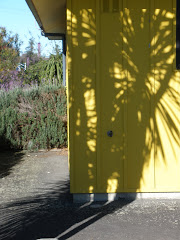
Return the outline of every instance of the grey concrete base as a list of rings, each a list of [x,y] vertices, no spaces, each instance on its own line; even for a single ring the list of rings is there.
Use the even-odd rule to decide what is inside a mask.
[[[76,203],[94,202],[103,201],[108,202],[117,200],[122,199],[129,199],[133,200],[138,199],[180,199],[180,192],[173,192],[169,193],[170,192],[166,193],[108,193],[110,194],[105,193],[101,194],[102,193],[90,194],[73,194],[73,202]]]
[[[39,240],[59,240],[56,238],[44,238],[42,239],[36,239]]]

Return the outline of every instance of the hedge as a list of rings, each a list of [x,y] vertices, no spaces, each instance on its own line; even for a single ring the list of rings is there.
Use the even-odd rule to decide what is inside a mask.
[[[58,148],[67,145],[67,126],[66,103],[66,99],[65,88],[61,86],[44,86],[40,87],[33,87],[26,89],[17,88],[13,90],[7,92],[3,91],[0,92],[0,138],[5,140],[9,143],[12,148],[21,149],[47,149],[56,147]]]

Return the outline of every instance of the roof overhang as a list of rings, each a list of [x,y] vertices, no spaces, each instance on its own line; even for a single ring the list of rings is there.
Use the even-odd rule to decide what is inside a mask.
[[[51,40],[63,40],[66,32],[66,0],[26,0],[27,3],[34,16],[40,27],[44,33],[44,35],[50,39]]]

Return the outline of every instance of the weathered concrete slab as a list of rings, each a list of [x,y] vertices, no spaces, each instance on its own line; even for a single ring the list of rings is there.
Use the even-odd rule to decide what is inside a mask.
[[[13,160],[13,164],[6,165],[3,170],[6,172],[1,171],[0,184],[1,191],[0,198],[0,240],[30,240],[45,239],[60,240],[64,239],[85,240],[100,239],[107,240],[111,239],[116,240],[155,240],[180,240],[180,200],[170,199],[166,200],[160,199],[155,200],[153,199],[121,199],[113,202],[83,203],[77,204],[73,203],[72,197],[69,192],[69,183],[67,155],[56,151],[50,152],[28,153],[25,152],[13,153],[7,154],[8,158]],[[0,159],[6,157],[0,152]]]

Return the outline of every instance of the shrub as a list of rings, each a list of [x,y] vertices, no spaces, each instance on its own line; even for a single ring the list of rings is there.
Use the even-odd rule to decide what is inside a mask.
[[[41,59],[33,64],[34,63],[31,63],[25,72],[24,81],[25,83],[30,84],[34,82],[38,83],[38,85],[47,84],[62,84],[63,74],[62,70],[63,72],[62,54],[55,54],[57,55],[50,54],[52,55],[48,58],[50,59]]]
[[[66,102],[66,98],[65,91],[64,87],[60,86],[44,86],[40,87],[33,87],[25,89],[18,88],[11,90],[7,92],[3,91],[0,91],[0,136],[6,139],[14,148],[33,149],[50,148],[57,147],[61,147],[67,144],[67,137]]]
[[[0,71],[8,70],[15,70],[18,62],[19,60],[20,51],[20,47],[22,43],[19,39],[19,38],[18,34],[12,35],[12,33],[7,31],[6,28],[0,26]]]
[[[14,70],[8,70],[4,71],[0,71],[0,88],[1,90],[5,90],[6,91],[11,90],[18,87],[23,87],[24,85],[24,73],[23,71],[19,72]]]

